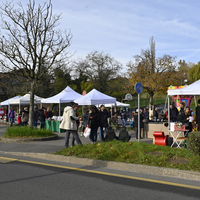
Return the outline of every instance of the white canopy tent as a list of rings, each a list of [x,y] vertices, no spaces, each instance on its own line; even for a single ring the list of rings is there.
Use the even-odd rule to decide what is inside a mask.
[[[102,104],[106,107],[115,107],[113,106],[122,107],[130,107],[130,104],[126,104],[121,102],[116,101],[116,104]],[[97,104],[96,106],[98,106]]]
[[[9,105],[9,101],[12,100],[17,99],[23,97],[21,96],[16,96],[12,98],[11,98],[0,103],[1,106],[8,106]]]
[[[80,98],[79,98],[74,101],[80,105],[92,105],[109,104],[114,104],[115,106],[116,102],[116,98],[111,97],[102,93],[95,89],[93,89],[93,90],[89,92],[89,93],[85,95]]]
[[[16,104],[19,105],[29,105],[30,103],[30,94],[28,93],[23,96],[19,98],[15,99],[9,101],[9,104],[12,105]],[[36,95],[34,95],[34,103],[37,104],[41,103],[41,100],[44,98],[39,97]]]
[[[172,89],[168,90],[168,96],[177,95],[200,95],[200,80],[197,81],[183,88],[179,89]]]
[[[60,115],[60,103],[67,103],[79,98],[83,96],[81,95],[80,94],[76,92],[68,86],[63,90],[63,91],[56,95],[49,98],[43,99],[40,101],[43,103],[58,103],[59,105],[59,117]]]

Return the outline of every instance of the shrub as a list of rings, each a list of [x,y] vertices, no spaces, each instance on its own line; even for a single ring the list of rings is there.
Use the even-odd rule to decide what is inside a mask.
[[[195,154],[196,154],[200,155],[200,131],[195,131],[188,134],[188,146],[192,153],[193,152]]]
[[[8,127],[4,135],[2,136],[6,138],[23,137],[46,137],[55,135],[52,131],[44,129],[38,129],[32,128],[28,126],[15,126],[11,127]]]

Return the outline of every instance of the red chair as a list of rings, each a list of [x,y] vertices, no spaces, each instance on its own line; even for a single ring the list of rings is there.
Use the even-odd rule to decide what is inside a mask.
[[[164,132],[160,131],[156,131],[153,133],[154,139],[154,144],[157,145],[167,146],[168,136],[170,135],[167,135],[165,136]]]

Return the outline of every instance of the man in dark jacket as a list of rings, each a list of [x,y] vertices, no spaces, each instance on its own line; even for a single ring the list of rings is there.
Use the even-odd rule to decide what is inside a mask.
[[[38,108],[36,105],[34,112],[34,127],[37,128],[37,124],[39,117],[40,114],[38,110]]]
[[[44,107],[41,107],[43,108],[38,110],[39,112],[39,119],[41,123],[40,122],[40,127],[42,130],[45,126],[45,117],[46,119],[44,111]]]
[[[128,131],[126,131],[126,127],[122,127],[122,129],[119,134],[119,141],[126,142],[128,142],[129,141],[131,137],[128,133]]]
[[[198,126],[198,131],[200,131],[200,98],[198,101],[198,106],[196,108],[196,122]]]
[[[104,135],[104,128],[107,132],[108,128],[108,119],[110,116],[109,112],[106,110],[104,105],[101,105],[99,114],[100,116],[100,131],[99,138],[103,141],[105,140]]]
[[[138,139],[138,109],[137,109],[134,115],[134,117],[135,131],[136,139]],[[144,128],[143,118],[144,120],[143,115],[140,115],[140,134],[139,132],[140,136],[141,139],[141,128]]]
[[[172,104],[170,106],[170,120],[173,122],[177,122],[178,112],[177,108]]]

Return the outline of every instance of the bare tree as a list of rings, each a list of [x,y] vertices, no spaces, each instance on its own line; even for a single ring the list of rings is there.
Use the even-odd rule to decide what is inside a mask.
[[[103,52],[93,51],[87,55],[85,60],[76,63],[74,67],[79,74],[81,73],[82,74],[87,76],[89,81],[91,82],[96,89],[104,93],[104,92],[108,91],[109,87],[109,81],[113,79],[114,78],[116,78],[119,72],[122,68],[122,65],[112,57],[108,54],[104,54]]]
[[[58,66],[59,63],[69,58],[68,46],[70,47],[72,35],[70,31],[62,31],[57,29],[61,15],[53,15],[51,0],[41,5],[40,4],[36,5],[35,0],[29,0],[25,9],[21,2],[14,6],[12,2],[10,3],[6,2],[0,6],[1,12],[1,23],[2,32],[0,35],[0,62],[2,65],[4,71],[12,71],[14,67],[17,69],[19,74],[30,83],[30,103],[29,118],[30,126],[33,126],[33,118],[34,96],[37,84],[43,78],[45,74],[47,75],[52,72],[55,65]]]

